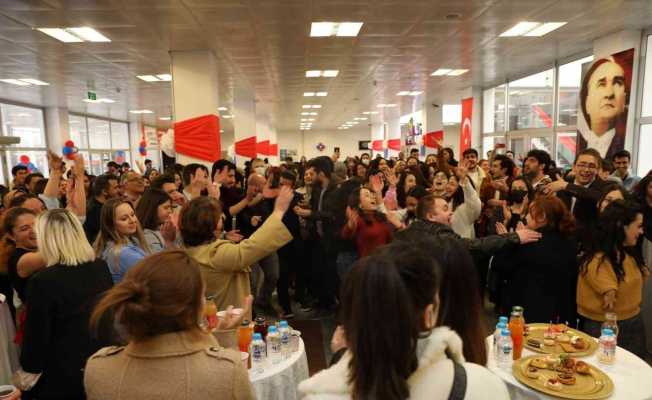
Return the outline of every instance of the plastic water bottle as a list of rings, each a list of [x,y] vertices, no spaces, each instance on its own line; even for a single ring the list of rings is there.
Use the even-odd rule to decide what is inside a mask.
[[[598,361],[604,364],[613,364],[615,361],[617,342],[616,336],[614,334],[613,330],[606,328],[602,330],[599,340]]]
[[[496,326],[493,337],[493,345],[494,359],[498,359],[499,350],[498,346],[498,342],[500,338],[503,329],[507,329],[507,322],[500,321]],[[506,317],[500,317],[502,318],[500,319],[505,318],[506,320]]]
[[[287,321],[283,320],[280,321],[278,331],[280,336],[281,342],[281,351],[283,358],[289,358],[291,354],[290,343],[290,329]]]
[[[258,333],[254,333],[252,341],[249,347],[249,352],[251,360],[251,368],[257,372],[263,372],[267,356],[267,351],[265,343],[262,339],[262,336]]]
[[[268,328],[267,341],[267,351],[268,357],[272,364],[279,364],[282,360],[282,352],[281,337],[276,326],[273,325]]]
[[[511,332],[507,329],[503,329],[501,332],[501,335],[498,341],[498,365],[500,368],[509,369],[513,361],[513,344],[511,336]]]

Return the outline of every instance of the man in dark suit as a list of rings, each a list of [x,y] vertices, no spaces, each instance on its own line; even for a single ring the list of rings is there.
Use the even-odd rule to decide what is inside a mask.
[[[598,171],[602,163],[602,159],[599,153],[594,149],[589,148],[582,151],[577,155],[574,165],[574,178],[573,182],[568,182],[558,175],[556,180],[546,186],[544,190],[544,194],[550,194],[555,193],[565,204],[576,219],[578,237],[582,242],[590,232],[591,228],[596,222],[598,218],[598,202],[602,194],[606,182],[598,177]]]

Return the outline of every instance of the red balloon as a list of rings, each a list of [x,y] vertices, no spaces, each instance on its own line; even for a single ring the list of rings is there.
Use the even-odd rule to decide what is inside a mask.
[[[71,140],[67,140],[69,141],[66,141],[64,145],[66,146],[64,147],[75,147],[74,142]]]
[[[30,163],[30,158],[26,155],[21,155],[20,157],[20,161],[21,163],[26,165]]]

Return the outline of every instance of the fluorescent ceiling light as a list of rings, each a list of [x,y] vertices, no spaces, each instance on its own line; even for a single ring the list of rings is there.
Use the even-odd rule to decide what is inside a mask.
[[[310,115],[310,113],[308,112],[302,112],[301,115],[307,116],[305,115]]]
[[[141,110],[130,110],[129,112],[133,114],[152,114],[153,112],[153,111],[145,109]]]
[[[319,114],[316,112],[312,112],[308,113],[308,115],[312,115],[315,116]]]
[[[147,82],[158,82],[159,80],[156,76],[152,75],[140,75],[136,77]]]
[[[322,76],[321,75],[321,71],[319,70],[308,70],[307,72],[306,70],[305,76],[309,78],[318,77]]]
[[[172,75],[170,74],[160,74],[155,76],[162,81],[171,81],[172,79]]]
[[[408,91],[401,91],[396,94],[399,96],[405,96],[409,95],[410,92]]]
[[[328,94],[328,92],[317,92],[314,94],[318,97],[326,97]]]
[[[315,92],[304,92],[303,96],[306,97],[313,97],[315,96]]]
[[[303,121],[307,121],[309,119],[303,118],[299,120]]]
[[[366,111],[361,113],[364,115],[367,115],[378,114],[378,111]]]
[[[500,37],[534,36],[542,36],[555,30],[565,25],[566,22],[520,22],[514,26],[500,35]]]
[[[550,22],[548,23],[544,23],[530,31],[523,36],[534,36],[538,37],[543,36],[565,25],[567,22]]]
[[[368,118],[364,117],[356,117],[358,118],[354,118],[354,120],[368,120]]]
[[[45,34],[65,43],[76,43],[83,42],[83,40],[77,36],[70,33],[63,29],[57,28],[38,28],[38,30]]]
[[[417,96],[423,93],[422,91],[413,91],[409,93],[411,94],[409,95],[413,96]]]
[[[431,76],[439,76],[446,75],[452,71],[452,69],[448,69],[440,68],[432,73]]]
[[[382,108],[387,108],[396,107],[396,104],[378,104],[377,107]]]
[[[226,107],[218,107],[218,111],[226,111],[229,109]]]
[[[306,121],[310,121],[311,122],[316,120],[313,118],[309,118],[307,119],[306,120]]]
[[[231,115],[223,115],[222,118],[229,119],[233,118],[233,116]]]
[[[41,32],[56,39],[65,43],[94,42],[111,42],[111,40],[94,29],[89,27],[73,27],[69,28],[36,28]]]
[[[322,107],[322,105],[312,105],[312,108],[315,109],[321,109]]]
[[[49,85],[49,83],[45,82],[35,79],[20,79],[20,81],[25,82],[29,84],[36,85]]]
[[[167,121],[172,119],[170,118],[172,117],[160,117],[159,120]],[[223,132],[223,130],[220,131]]]
[[[458,76],[463,74],[469,71],[467,70],[469,69],[457,69],[452,71],[447,74],[449,76]]]
[[[401,91],[396,94],[399,96],[416,96],[424,92],[420,91]]]
[[[67,31],[80,38],[85,41],[92,42],[111,42],[111,40],[94,29],[89,27],[75,27],[73,28],[66,28],[66,32]]]
[[[337,77],[339,70],[325,70],[322,72],[322,76],[325,77]]]
[[[310,37],[327,37],[331,36],[348,37],[354,37],[358,35],[363,23],[361,22],[342,22],[338,23],[332,22],[313,22],[311,25]]]
[[[0,79],[1,82],[7,83],[20,86],[30,86],[30,84],[26,82],[16,79]]]
[[[305,109],[318,109],[322,108],[322,105],[302,105],[302,108]]]
[[[94,100],[86,98],[81,101],[83,101],[89,103],[115,103],[115,100],[114,100],[107,98],[101,98]]]

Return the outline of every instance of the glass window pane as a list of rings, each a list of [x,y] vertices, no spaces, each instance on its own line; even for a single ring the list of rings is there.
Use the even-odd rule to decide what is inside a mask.
[[[41,172],[45,177],[49,176],[46,151],[21,150],[17,151],[7,151],[7,158],[9,169],[16,165],[21,164],[26,165],[31,172]]]
[[[69,122],[70,138],[74,143],[77,148],[82,149],[88,149],[88,139],[86,121],[85,117],[73,115],[69,115]]]
[[[43,113],[41,109],[5,104],[0,104],[0,109],[2,113],[2,120],[3,124],[2,131],[4,136],[9,136],[20,137],[20,144],[10,145],[13,147],[45,148],[46,144]]]
[[[530,150],[535,149],[543,150],[551,154],[552,152],[552,137],[547,135],[543,136],[534,136],[530,138]]]
[[[105,120],[101,120],[90,118],[88,118],[88,123],[89,143],[91,149],[110,149],[111,145],[109,129],[109,122]]]
[[[552,69],[526,77],[522,79],[509,83],[509,130],[515,130],[533,128],[551,128],[553,124],[552,117],[553,77],[553,70]]]
[[[557,146],[556,163],[559,168],[570,168],[573,164],[575,159],[577,140],[577,132],[573,130],[568,132],[557,132]]]
[[[504,111],[505,99],[505,85],[502,85],[495,88],[492,88],[484,91],[483,96],[483,108],[484,112],[483,131],[485,133],[500,133],[505,131]]]
[[[125,123],[111,122],[111,127],[112,149],[129,149],[129,138],[128,125]]]
[[[90,170],[92,174],[97,176],[101,175],[104,171],[104,164],[102,161],[102,157],[100,153],[91,153],[90,156]]]
[[[524,160],[526,154],[525,149],[525,137],[516,137],[510,139],[510,144],[508,150],[511,150],[514,154],[514,162],[518,164],[520,160]]]
[[[442,123],[445,125],[450,125],[457,124],[461,123],[461,104],[444,104],[442,114]]]
[[[577,124],[578,104],[579,93],[581,85],[582,64],[589,63],[593,60],[593,56],[591,56],[559,66],[559,95],[558,126],[574,126]]]
[[[640,128],[640,135],[638,161],[637,176],[646,176],[648,172],[652,170],[652,124],[643,124]]]
[[[647,45],[645,63],[644,81],[644,85],[642,107],[642,116],[652,116],[652,35],[648,35],[647,40]]]

